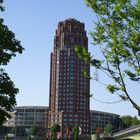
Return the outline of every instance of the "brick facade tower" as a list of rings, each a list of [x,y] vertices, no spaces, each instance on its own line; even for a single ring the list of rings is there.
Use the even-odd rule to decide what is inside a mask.
[[[67,128],[71,128],[75,126],[76,126],[80,127],[82,132],[80,132],[84,135],[89,133],[90,125],[90,105],[89,98],[82,95],[82,92],[85,91],[89,93],[90,87],[90,83],[89,79],[85,78],[82,72],[85,67],[89,72],[90,70],[90,66],[84,62],[84,61],[77,57],[77,56],[74,50],[75,45],[80,45],[84,47],[88,50],[88,39],[86,35],[86,32],[84,28],[84,23],[82,23],[74,19],[67,19],[67,20],[60,22],[59,21],[58,27],[55,34],[54,41],[54,48],[53,53],[51,53],[50,83],[50,87],[49,112],[49,127],[53,124],[60,124],[61,128],[61,136],[65,136]]]

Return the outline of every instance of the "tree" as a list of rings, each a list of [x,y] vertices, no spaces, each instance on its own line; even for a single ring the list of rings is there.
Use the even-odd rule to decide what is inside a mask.
[[[140,124],[140,120],[135,116],[136,117],[129,116],[131,115],[125,115],[127,116],[122,116],[121,119],[122,124],[123,128],[124,129],[134,126]]]
[[[79,127],[77,126],[76,125],[73,129],[74,133],[74,140],[78,140],[79,131]]]
[[[81,46],[77,46],[75,50],[78,54],[83,59],[92,66],[100,73],[102,72],[106,75],[111,79],[111,83],[105,83],[109,92],[113,94],[117,94],[123,101],[130,101],[133,106],[140,112],[140,106],[134,101],[130,95],[130,91],[128,88],[127,82],[135,82],[135,84],[139,84],[140,80],[140,0],[137,0],[135,3],[130,0],[106,0],[108,1],[100,0],[85,0],[88,7],[92,9],[96,15],[97,21],[95,24],[95,31],[91,32],[90,34],[93,39],[93,44],[99,47],[102,55],[97,58],[95,58],[89,53]],[[98,81],[100,80],[96,73],[93,78]],[[89,79],[91,77],[85,72],[85,73]]]
[[[109,123],[105,126],[104,131],[104,135],[107,136],[110,134],[111,134],[111,131],[112,133],[114,128],[112,124]]]
[[[56,133],[60,132],[61,129],[59,124],[53,124],[50,129],[51,133],[51,139],[54,140],[55,140],[55,137]]]
[[[0,126],[0,133],[1,135],[5,135],[7,132],[7,128],[5,126],[1,125]]]
[[[32,125],[32,126],[29,130],[29,134],[32,135],[36,136],[36,134],[37,136],[40,130],[40,127],[36,126],[37,125]]]
[[[13,132],[16,136],[17,132],[17,127],[15,126],[13,126],[12,130],[12,134]]]
[[[131,126],[134,126],[140,124],[140,120],[135,116],[136,117],[132,117],[131,124]]]
[[[28,134],[27,140],[31,140],[32,139],[30,134]]]
[[[40,129],[41,128],[35,125],[32,125],[28,132],[27,140],[31,140],[33,138],[30,136],[37,136],[39,133]]]
[[[16,105],[16,94],[20,91],[15,86],[6,72],[2,67],[2,66],[6,66],[8,64],[12,57],[15,57],[17,53],[22,53],[24,49],[20,44],[20,40],[19,42],[15,37],[15,34],[11,31],[9,29],[5,24],[4,26],[4,21],[1,17],[0,19],[0,125],[5,121],[6,121],[7,116],[9,118],[11,117],[8,112],[9,111]],[[3,2],[3,0],[0,0],[0,12],[4,11],[4,8],[2,4]]]
[[[8,135],[5,135],[5,139],[3,140],[9,140],[9,139]]]

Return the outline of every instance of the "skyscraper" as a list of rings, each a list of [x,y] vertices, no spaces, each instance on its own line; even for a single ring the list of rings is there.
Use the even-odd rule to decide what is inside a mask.
[[[89,98],[82,95],[82,92],[88,92],[89,94],[90,87],[90,83],[89,79],[85,78],[83,74],[83,69],[87,69],[88,72],[90,72],[90,66],[77,56],[74,50],[75,45],[79,45],[82,46],[88,50],[88,38],[87,38],[85,29],[84,24],[74,19],[68,19],[66,20],[58,23],[58,27],[55,34],[54,39],[54,49],[52,54],[51,52],[50,85],[50,92],[49,111],[50,109],[49,116],[49,127],[53,124],[60,124],[62,130],[62,134],[60,135],[64,136],[67,128],[71,128],[75,126],[81,127],[80,128],[82,134],[88,134],[89,132],[90,126],[89,120],[90,122],[90,105]]]

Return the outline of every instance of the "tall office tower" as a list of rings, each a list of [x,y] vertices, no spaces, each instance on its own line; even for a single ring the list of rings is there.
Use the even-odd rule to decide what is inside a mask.
[[[74,50],[75,45],[79,45],[84,47],[84,48],[88,49],[88,39],[86,35],[86,32],[84,28],[84,23],[82,23],[74,19],[67,19],[67,20],[60,22],[59,21],[58,27],[55,34],[54,41],[54,49],[52,54],[51,52],[51,57],[50,80],[50,93],[49,110],[50,108],[49,117],[49,127],[54,124],[60,124],[61,128],[62,136],[64,136],[69,128],[71,128],[75,126],[79,127],[82,134],[87,134],[89,133],[90,125],[89,121],[90,113],[90,105],[89,98],[82,95],[82,92],[89,92],[90,87],[90,83],[89,79],[85,78],[83,74],[83,69],[87,69],[88,73],[90,70],[90,66],[77,56]]]

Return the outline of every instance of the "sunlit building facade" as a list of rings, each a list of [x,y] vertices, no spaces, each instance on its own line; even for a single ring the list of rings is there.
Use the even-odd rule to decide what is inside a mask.
[[[14,111],[16,116],[15,118],[16,122],[16,126],[30,126],[34,125],[44,127],[44,128],[48,125],[47,122],[48,122],[47,120],[48,116],[47,118],[48,112],[48,108],[44,106],[20,106],[16,107]]]
[[[7,120],[4,125],[5,126],[10,128],[15,127],[17,128],[17,134],[20,135],[27,135],[29,131],[29,129],[33,126],[34,126],[38,127],[41,132],[39,133],[47,133],[48,127],[48,107],[44,106],[19,106],[15,107],[10,113],[11,115],[11,119],[7,119]]]
[[[68,19],[66,20],[58,23],[58,27],[56,30],[54,40],[54,49],[52,54],[51,52],[50,85],[50,93],[49,110],[50,110],[48,118],[49,120],[49,127],[54,124],[58,124],[60,125],[62,130],[62,134],[60,135],[64,136],[66,128],[71,128],[75,126],[77,126],[81,128],[83,136],[85,134],[91,133],[90,132],[90,104],[89,97],[82,96],[82,92],[86,92],[89,93],[90,87],[90,83],[89,79],[85,78],[83,74],[83,69],[86,69],[89,73],[90,71],[90,66],[77,56],[74,50],[75,46],[75,45],[79,45],[83,47],[87,50],[88,50],[88,39],[86,34],[85,27],[84,23],[82,23],[74,19]]]

